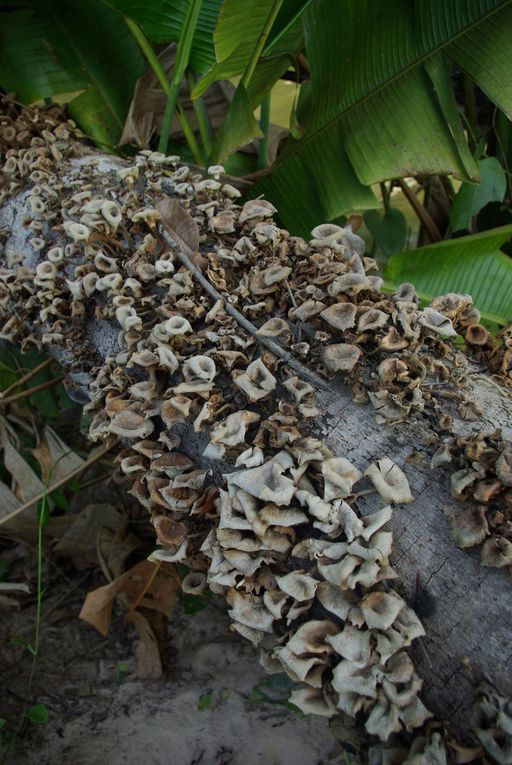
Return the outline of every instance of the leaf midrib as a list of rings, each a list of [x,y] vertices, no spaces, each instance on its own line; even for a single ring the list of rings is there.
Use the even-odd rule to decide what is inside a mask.
[[[279,160],[275,162],[274,169],[278,167],[308,144],[345,117],[352,111],[372,98],[378,93],[403,76],[414,69],[426,60],[451,44],[475,27],[487,20],[511,4],[512,0],[506,0],[501,5],[486,13],[481,16],[476,20],[462,29],[455,35],[448,40],[434,47],[424,54],[420,56],[413,62],[396,74],[370,91],[365,95],[324,124],[322,127],[318,128],[310,134],[306,134],[297,144],[288,151],[284,150]]]

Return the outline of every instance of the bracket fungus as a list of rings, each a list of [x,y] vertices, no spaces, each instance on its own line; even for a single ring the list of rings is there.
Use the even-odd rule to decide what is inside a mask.
[[[212,165],[207,179],[175,158],[144,150],[129,164],[112,156],[97,164],[73,123],[63,123],[56,109],[25,108],[2,96],[2,107],[17,138],[13,144],[1,133],[2,164],[1,205],[17,204],[36,225],[25,258],[5,248],[0,277],[1,337],[27,348],[49,342],[75,379],[86,379],[91,440],[120,439],[119,467],[137,501],[148,510],[159,545],[149,560],[201,563],[184,578],[183,589],[194,594],[207,587],[227,600],[234,630],[257,647],[263,667],[287,673],[296,683],[290,701],[305,712],[331,717],[344,712],[380,739],[421,728],[431,716],[419,698],[421,683],[406,649],[425,633],[421,621],[402,596],[388,584],[398,576],[390,564],[394,534],[384,528],[399,507],[413,499],[405,473],[383,452],[334,453],[322,438],[326,423],[316,398],[340,372],[347,380],[356,401],[371,402],[379,423],[386,425],[426,411],[437,424],[450,421],[435,392],[439,383],[459,388],[467,370],[449,339],[460,331],[500,378],[512,383],[512,335],[508,329],[494,346],[475,326],[480,322],[468,296],[449,296],[422,310],[413,286],[404,283],[392,294],[383,293],[373,259],[364,257],[364,241],[347,226],[320,224],[307,242],[274,224],[275,207],[263,198],[240,202],[240,191],[220,181],[225,169]],[[472,478],[457,484],[455,500],[475,501],[469,524],[459,529],[460,512],[450,513],[460,542],[481,541],[484,565],[511,566],[510,488],[512,483],[510,443],[496,435],[448,441],[435,459]],[[425,727],[407,762],[442,762],[443,739]],[[364,490],[356,495],[354,487],[364,474],[377,490],[371,512],[364,511]],[[169,198],[175,203],[170,218],[156,206]],[[40,139],[42,129],[53,139]]]

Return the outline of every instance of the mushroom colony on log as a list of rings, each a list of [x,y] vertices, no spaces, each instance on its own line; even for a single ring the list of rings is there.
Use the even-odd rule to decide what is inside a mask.
[[[226,598],[234,630],[253,644],[268,672],[285,672],[296,684],[290,701],[306,713],[354,717],[382,742],[399,733],[405,735],[392,760],[376,753],[374,762],[445,763],[449,754],[442,729],[420,699],[422,685],[407,649],[426,633],[419,618],[392,585],[396,575],[390,562],[394,538],[385,523],[413,498],[405,473],[385,454],[365,466],[333,453],[319,436],[316,392],[340,374],[350,387],[355,403],[373,406],[377,426],[386,427],[428,409],[441,434],[451,428],[450,404],[468,420],[479,418],[479,404],[459,386],[467,373],[467,359],[450,340],[462,334],[469,348],[506,385],[512,385],[512,335],[508,329],[495,341],[479,322],[479,314],[468,295],[447,294],[423,309],[411,283],[391,293],[384,293],[375,261],[364,255],[364,242],[348,227],[319,224],[308,243],[274,223],[275,208],[263,198],[241,202],[239,189],[223,181],[223,167],[209,167],[207,177],[180,163],[178,157],[142,150],[132,162],[93,153],[74,126],[55,109],[22,108],[5,96],[0,113],[0,206],[22,196],[26,219],[22,243],[9,244],[0,273],[1,337],[28,349],[34,346],[55,352],[77,386],[88,390],[89,438],[94,442],[119,439],[118,462],[136,500],[148,510],[158,540],[150,560],[187,563],[192,569],[182,582],[185,592],[200,593],[207,587]],[[453,462],[452,492],[458,506],[447,508],[456,543],[464,547],[483,542],[482,563],[499,567],[511,566],[511,442],[497,432],[476,440],[447,438],[435,454],[432,465]],[[512,718],[508,702],[489,691],[482,702],[481,744],[499,763],[511,762]],[[199,461],[185,452],[190,432],[203,440]],[[381,498],[378,509],[365,513],[361,499],[371,488]],[[439,392],[450,385],[454,392],[448,404]]]

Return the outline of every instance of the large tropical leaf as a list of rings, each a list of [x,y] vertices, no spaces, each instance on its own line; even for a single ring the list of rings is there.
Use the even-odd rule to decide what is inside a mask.
[[[290,0],[280,3],[275,0],[261,0],[257,4],[252,0],[224,0],[218,23],[214,33],[216,63],[197,84],[192,94],[195,99],[207,89],[212,82],[236,77],[243,74],[256,46],[260,40],[267,21],[274,9],[278,10],[277,16],[267,35],[260,65],[265,66],[267,58],[271,58],[275,62],[278,55],[296,53],[303,45],[303,36],[302,18],[312,0]],[[282,66],[275,71],[266,69],[268,90],[289,64],[287,58],[281,58]]]
[[[468,228],[471,218],[479,213],[490,202],[503,201],[506,192],[507,184],[505,171],[496,157],[488,157],[478,161],[481,179],[479,185],[463,183],[455,196],[451,206],[449,218],[452,231]]]
[[[512,259],[500,251],[500,247],[512,236],[512,224],[473,235],[445,241],[391,256],[386,272],[386,279],[394,286],[398,286],[401,282],[409,281],[414,283],[421,297],[429,301],[436,296],[450,292],[469,293],[485,319],[504,325],[512,320]]]
[[[106,0],[110,5],[139,24],[148,38],[155,42],[178,42],[186,16],[189,4],[188,0],[146,0],[142,2],[138,0]],[[214,32],[223,0],[203,0],[190,53],[190,65],[195,72],[203,73],[216,63],[213,39]]]
[[[67,0],[65,4],[55,0],[34,0],[24,3],[21,8],[2,15],[2,28],[0,34],[0,85],[8,91],[14,91],[20,100],[28,103],[59,94],[85,91],[70,103],[70,112],[83,129],[101,144],[114,145],[121,132],[137,78],[143,71],[142,57],[129,31],[120,22],[119,15],[100,0],[90,0],[86,3],[76,0]]]
[[[306,233],[315,224],[358,208],[366,186],[386,179],[424,173],[451,174],[465,181],[478,181],[478,168],[467,147],[454,99],[449,66],[451,61],[468,72],[503,108],[512,111],[512,58],[510,51],[512,8],[510,0],[466,0],[454,3],[436,0],[314,0],[304,15],[306,47],[311,73],[308,109],[298,111],[307,116],[301,141],[289,140],[272,175],[254,188],[254,194],[264,193],[278,205],[283,222],[295,233]],[[297,198],[300,194],[300,209],[312,211],[307,217],[297,215]],[[321,204],[317,198],[319,187],[323,190]],[[327,155],[321,164],[316,163],[319,155]],[[492,36],[492,45],[484,42]]]

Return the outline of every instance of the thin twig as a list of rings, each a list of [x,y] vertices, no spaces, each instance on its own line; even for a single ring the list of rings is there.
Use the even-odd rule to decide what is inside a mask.
[[[54,362],[54,358],[48,358],[22,376],[5,389],[4,391],[0,392],[0,399],[5,399],[9,393],[27,382]]]
[[[44,491],[33,497],[8,514],[0,518],[0,526],[23,512],[41,500],[46,496],[67,483],[67,482],[87,469],[101,458],[112,449],[116,442],[116,440],[105,446],[93,456],[80,465],[54,484],[48,487],[45,487]]]
[[[418,199],[416,195],[403,179],[398,179],[397,183],[400,187],[404,195],[414,210],[417,216],[427,231],[432,241],[441,241],[442,237],[436,224],[426,209]]]
[[[222,300],[228,314],[253,337],[284,362],[305,380],[320,389],[331,392],[329,385],[315,373],[306,368],[278,343],[267,337],[258,334],[258,328],[253,324],[228,302],[222,296],[205,277],[202,273],[194,264],[191,259],[195,254],[191,249],[174,231],[172,236],[161,226],[161,233],[167,244],[175,250],[177,256],[182,263],[191,273],[203,288],[215,301]]]
[[[0,405],[3,406],[7,405],[16,401],[24,399],[41,391],[59,384],[64,379],[64,375],[60,377],[44,382],[29,389],[0,400]]]

